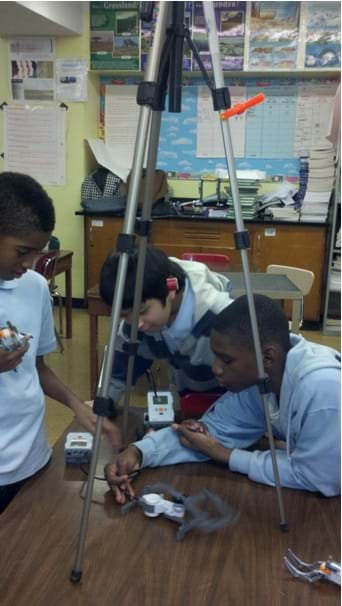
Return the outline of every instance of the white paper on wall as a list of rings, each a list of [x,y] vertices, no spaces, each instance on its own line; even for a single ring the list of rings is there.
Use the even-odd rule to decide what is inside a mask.
[[[23,173],[30,175],[43,185],[55,185],[60,186],[65,184],[65,145],[66,123],[66,110],[58,107],[42,106],[18,106],[4,106],[4,162],[5,170]]]

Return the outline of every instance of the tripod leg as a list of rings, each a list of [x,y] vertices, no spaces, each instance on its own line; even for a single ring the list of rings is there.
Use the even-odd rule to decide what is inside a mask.
[[[133,166],[127,200],[127,204],[123,228],[123,233],[119,235],[117,248],[120,253],[118,272],[115,285],[108,343],[105,350],[100,379],[94,403],[94,412],[98,415],[86,493],[82,515],[80,532],[75,563],[69,579],[73,582],[79,582],[82,575],[82,566],[93,488],[95,472],[97,464],[103,421],[103,417],[108,413],[109,404],[108,393],[113,364],[116,340],[119,326],[129,255],[134,243],[134,232],[139,190],[151,113],[151,108],[147,105],[143,105],[140,109],[136,140],[133,159]],[[158,72],[162,46],[165,36],[168,21],[169,7],[169,2],[162,2],[160,6],[153,44],[145,75],[144,82],[157,82]]]
[[[81,523],[79,539],[74,567],[70,575],[70,580],[74,583],[81,581],[82,571],[82,566],[84,550],[87,532],[90,509],[93,490],[94,480],[98,458],[103,421],[103,417],[99,416],[97,421],[91,461],[88,478]]]
[[[277,462],[268,405],[267,388],[268,378],[264,370],[262,353],[250,275],[247,248],[248,233],[245,229],[241,211],[234,156],[229,124],[227,120],[221,122],[221,127],[224,147],[232,194],[237,231],[235,235],[236,248],[240,249],[242,264],[252,330],[258,372],[260,393],[263,402],[269,439],[272,462],[280,515],[280,525],[283,530],[288,529],[285,517]],[[213,2],[203,2],[203,6],[208,35],[209,48],[211,55],[215,85],[216,89],[223,89],[225,85],[222,70]]]
[[[154,174],[156,165],[161,119],[161,112],[153,110],[151,124],[147,166],[146,171],[146,184],[144,192],[142,215],[140,224],[142,229],[141,230],[138,247],[138,258],[133,306],[130,338],[133,343],[137,341],[138,331],[138,324],[140,312],[147,245],[148,241],[152,205]],[[127,388],[125,392],[124,401],[123,424],[123,441],[126,446],[128,427],[128,416],[130,397],[134,366],[135,353],[129,356],[126,381]]]

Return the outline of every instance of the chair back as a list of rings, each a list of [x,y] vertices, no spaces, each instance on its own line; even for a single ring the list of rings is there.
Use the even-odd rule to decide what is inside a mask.
[[[297,287],[301,291],[303,296],[308,295],[310,291],[315,277],[312,271],[296,267],[282,265],[270,264],[266,269],[266,273],[279,274],[286,275]]]
[[[194,252],[184,252],[181,258],[184,260],[196,261],[204,263],[208,268],[214,271],[228,271],[229,269],[230,260],[228,256],[223,254],[208,253]]]
[[[34,265],[33,269],[37,272],[41,274],[49,282],[53,282],[55,275],[56,267],[59,251],[57,250],[52,250],[42,254],[37,260]]]
[[[208,393],[190,392],[180,398],[180,408],[182,419],[195,418],[202,416],[213,403],[221,397],[223,392],[217,393]]]
[[[266,272],[272,274],[282,275],[286,275],[295,285],[302,293],[301,309],[300,326],[301,327],[303,322],[304,316],[304,297],[310,292],[314,279],[314,274],[312,271],[300,268],[282,265],[271,264],[266,268]]]

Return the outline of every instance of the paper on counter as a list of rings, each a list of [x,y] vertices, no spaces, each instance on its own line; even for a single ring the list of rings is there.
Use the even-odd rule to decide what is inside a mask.
[[[248,170],[236,170],[237,179],[258,180],[266,180],[266,172],[254,169]],[[215,170],[215,174],[216,178],[221,179],[228,179],[229,177],[227,169],[222,169],[220,168]]]

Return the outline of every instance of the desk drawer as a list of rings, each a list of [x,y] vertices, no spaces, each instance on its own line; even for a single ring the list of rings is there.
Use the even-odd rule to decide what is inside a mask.
[[[156,246],[162,249],[169,255],[179,257],[185,252],[204,252],[225,254],[228,255],[235,267],[239,267],[240,259],[240,253],[235,250],[234,239],[234,235],[235,225],[228,223],[213,223],[193,220],[191,221],[157,221],[153,224],[152,233],[152,243]]]

